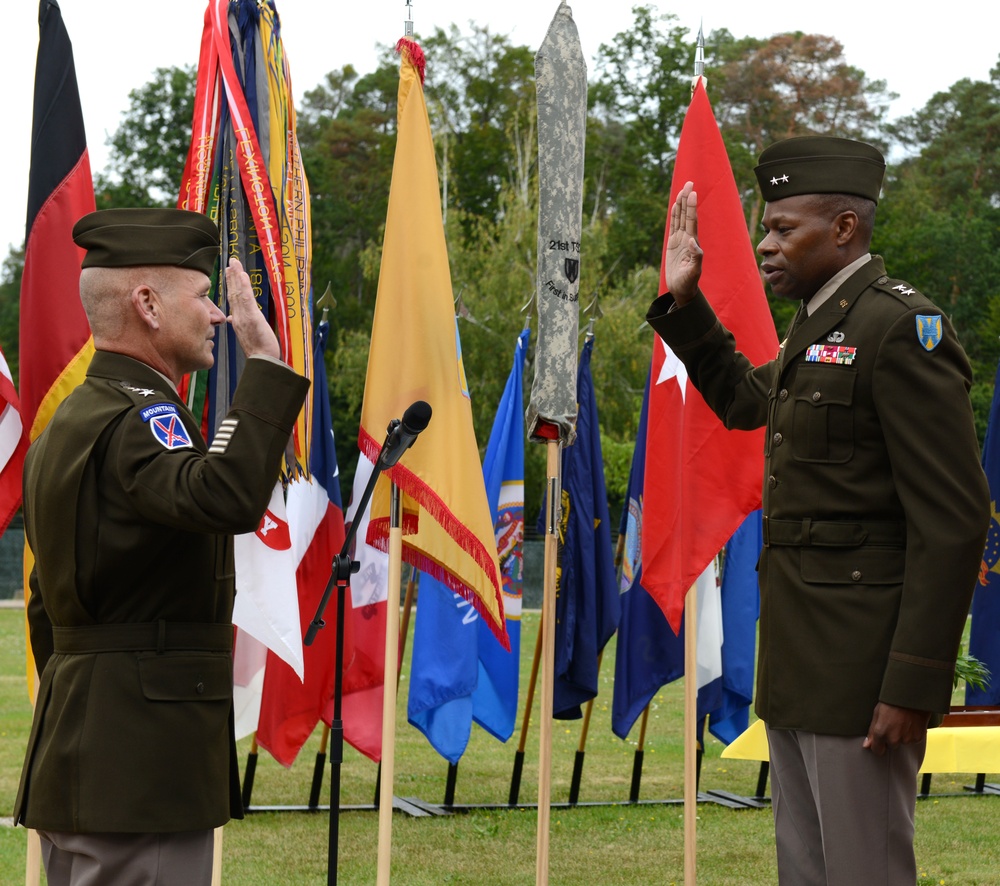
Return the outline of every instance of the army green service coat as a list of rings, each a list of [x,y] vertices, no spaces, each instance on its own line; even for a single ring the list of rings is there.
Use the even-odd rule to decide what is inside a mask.
[[[15,809],[15,820],[33,828],[75,832],[171,832],[212,828],[242,814],[232,721],[232,614],[235,590],[232,534],[255,530],[269,501],[292,427],[309,384],[288,368],[266,359],[248,360],[229,413],[209,451],[195,420],[163,377],[144,364],[119,354],[97,351],[84,381],[61,405],[26,457],[24,480],[25,531],[35,557],[28,611],[31,645],[41,675],[35,713]]]
[[[990,517],[989,491],[981,466],[970,401],[971,368],[949,321],[927,298],[902,281],[887,278],[881,258],[873,257],[789,335],[773,361],[755,369],[739,351],[703,296],[670,314],[671,297],[657,298],[648,312],[649,322],[684,363],[695,386],[728,428],[749,429],[766,425],[763,496],[764,546],[759,565],[761,597],[756,713],[771,726],[835,735],[866,735],[877,702],[940,713],[948,711],[957,649],[975,586]]]

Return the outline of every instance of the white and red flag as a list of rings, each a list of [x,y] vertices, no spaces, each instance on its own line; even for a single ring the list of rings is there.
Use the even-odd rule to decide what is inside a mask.
[[[760,507],[763,464],[763,430],[728,431],[689,382],[684,366],[660,338],[655,335],[652,359],[644,490],[645,511],[642,532],[642,584],[658,603],[675,633],[679,632],[686,593],[752,510]],[[728,156],[701,79],[696,86],[682,129],[671,189],[670,206],[686,181],[692,181],[698,196],[698,237],[706,256],[700,284],[721,322],[734,334],[738,348],[757,366],[775,357],[778,344]],[[660,293],[667,291],[662,268]]]

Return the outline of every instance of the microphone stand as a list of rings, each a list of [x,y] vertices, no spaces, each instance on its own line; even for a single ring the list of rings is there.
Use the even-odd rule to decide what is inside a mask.
[[[361,517],[369,503],[380,474],[398,460],[398,453],[391,462],[388,455],[400,425],[399,419],[393,419],[389,424],[386,438],[365,489],[355,510],[355,516],[345,537],[340,553],[333,558],[330,577],[313,619],[304,637],[304,645],[311,645],[320,629],[326,625],[323,616],[334,588],[337,588],[337,611],[333,712],[330,728],[331,793],[327,883],[331,886],[336,886],[339,851],[339,821],[342,767],[344,752],[344,731],[342,715],[344,626],[346,606],[346,593],[350,586],[350,576],[359,572],[360,562],[351,558],[350,551]]]

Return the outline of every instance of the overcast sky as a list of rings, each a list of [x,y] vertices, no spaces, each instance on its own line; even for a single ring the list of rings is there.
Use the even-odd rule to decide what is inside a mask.
[[[683,5],[655,3],[660,13],[673,13],[694,39],[701,21],[706,33],[725,26],[736,36],[767,37],[775,33],[797,30],[834,36],[844,45],[846,60],[900,94],[890,116],[900,116],[922,106],[933,95],[962,78],[986,79],[998,59],[1000,15],[994,0],[957,0],[934,7],[933,18],[915,8],[866,0],[843,0],[839,3],[760,4],[744,0],[706,0]],[[93,171],[107,164],[106,142],[128,107],[128,93],[148,81],[157,67],[196,64],[207,0],[59,0],[73,46]],[[377,62],[376,44],[392,44],[402,35],[408,7],[396,0],[333,0],[276,0],[297,102],[329,72],[351,62],[361,74],[373,70]],[[0,161],[6,172],[6,194],[0,212],[0,249],[23,242],[31,118],[31,98],[37,39],[37,3],[32,0],[5,0],[5,50],[0,55],[0,81],[6,84],[1,101],[6,123],[0,146]],[[492,0],[476,4],[463,0],[415,0],[411,8],[417,36],[454,23],[466,32],[470,20],[509,37],[516,44],[537,48],[558,5],[558,0]],[[595,50],[632,22],[629,0],[579,0],[571,5],[592,74]]]

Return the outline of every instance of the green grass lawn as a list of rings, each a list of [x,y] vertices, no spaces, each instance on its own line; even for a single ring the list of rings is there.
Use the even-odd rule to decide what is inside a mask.
[[[627,804],[638,725],[625,743],[613,735],[610,728],[614,640],[607,651],[590,730],[579,807],[551,809],[549,881],[553,884],[679,884],[683,882],[683,807],[654,801],[679,800],[683,794],[683,682],[664,687],[654,700],[648,724],[640,805]],[[392,821],[392,879],[399,884],[531,884],[535,882],[536,811],[504,808],[417,818],[397,812]],[[916,841],[920,883],[953,886],[994,886],[1000,882],[1000,796],[947,796],[974,782],[974,775],[934,775],[931,797],[918,803]],[[329,854],[329,815],[324,812],[256,812],[224,829],[222,883],[240,886],[326,883]],[[697,878],[703,886],[760,886],[776,882],[770,809],[735,810],[704,802],[698,809]],[[25,689],[23,612],[0,609],[0,815],[10,815],[31,715]],[[458,770],[455,805],[506,804],[518,732],[504,745],[476,727]],[[445,797],[447,765],[406,721],[407,654],[397,712],[394,794],[439,804]],[[378,837],[378,812],[350,810],[340,814],[338,883],[375,883]],[[256,806],[307,805],[319,730],[289,771],[261,752],[251,802]],[[702,766],[701,789],[753,795],[760,767],[755,762],[722,760],[720,743],[710,738]],[[582,721],[556,721],[553,733],[552,802],[566,803]],[[376,766],[348,747],[342,773],[342,805],[371,805],[375,794]],[[5,826],[0,827],[0,884],[24,882],[26,831]],[[538,692],[519,799],[533,804],[538,792]],[[528,612],[522,623],[522,706],[538,624],[537,613]],[[320,804],[330,803],[330,781],[328,765]],[[243,761],[250,747],[248,738],[239,744]],[[1000,774],[988,774],[987,781],[1000,782]]]

